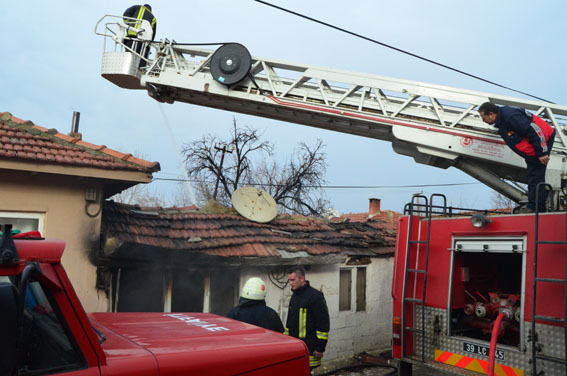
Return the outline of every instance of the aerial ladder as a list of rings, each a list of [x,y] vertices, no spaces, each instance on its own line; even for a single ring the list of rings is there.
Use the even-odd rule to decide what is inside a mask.
[[[519,204],[526,201],[525,189],[517,183],[526,183],[526,163],[505,145],[493,126],[483,123],[478,114],[478,106],[484,102],[521,107],[546,120],[557,132],[546,176],[547,188],[551,189],[550,202],[552,209],[564,211],[541,216],[528,216],[493,218],[501,226],[474,233],[476,237],[500,247],[501,228],[507,228],[513,238],[525,245],[508,253],[527,254],[522,275],[528,275],[533,287],[531,298],[522,290],[518,295],[523,303],[532,299],[532,306],[525,309],[523,314],[531,317],[530,328],[519,342],[531,345],[531,350],[511,351],[522,354],[512,358],[520,369],[532,368],[531,375],[539,375],[544,368],[551,375],[564,373],[567,354],[558,354],[564,349],[567,332],[566,312],[545,316],[552,304],[544,299],[552,290],[549,283],[567,290],[567,270],[560,271],[560,278],[549,273],[550,265],[554,267],[567,260],[566,232],[555,227],[565,224],[567,168],[567,106],[432,84],[282,61],[252,56],[245,47],[237,43],[224,44],[215,50],[177,43],[172,40],[151,41],[151,25],[144,20],[138,28],[119,16],[105,16],[96,24],[95,33],[105,37],[101,76],[122,88],[147,91],[152,98],[165,103],[182,102],[301,124],[390,142],[397,153],[412,157],[419,163],[441,168],[456,167]],[[436,294],[426,294],[426,276],[436,276],[427,284],[447,280],[446,270],[428,270],[429,252],[433,252],[438,265],[441,258],[451,257],[455,250],[439,245],[454,230],[461,234],[463,223],[450,219],[431,221],[433,204],[429,204],[423,222],[414,232],[411,224],[420,221],[409,213],[406,246],[396,246],[396,256],[394,278],[402,288],[394,309],[401,303],[398,338],[401,342],[400,374],[411,375],[410,356],[418,356],[423,363],[433,355],[424,351],[430,329],[423,316],[425,311],[452,309],[428,306],[427,300]],[[129,31],[137,32],[137,41],[144,47],[132,49],[123,43]],[[492,254],[488,249],[478,252],[466,249],[467,260]],[[413,338],[416,354],[405,354],[405,341]],[[458,337],[445,335],[443,341],[462,344]],[[563,347],[554,345],[557,335],[561,333]],[[440,227],[432,237],[428,234],[433,225]],[[560,295],[567,310],[567,294]],[[151,49],[150,59],[145,57],[146,48]],[[405,314],[414,316],[410,323]],[[528,228],[535,223],[535,232]],[[147,62],[140,68],[141,59]]]
[[[543,118],[558,131],[547,170],[546,181],[552,189],[551,199],[553,208],[565,207],[564,189],[567,179],[567,106],[545,102],[455,88],[433,84],[295,63],[252,56],[245,47],[237,43],[225,44],[214,50],[180,44],[172,40],[150,41],[151,27],[146,20],[137,30],[126,24],[122,17],[106,15],[96,24],[95,33],[104,37],[104,50],[102,60],[102,76],[121,88],[146,90],[153,99],[165,103],[182,102],[253,115],[381,140],[390,142],[397,153],[415,158],[416,162],[440,168],[455,167],[518,203],[526,202],[526,191],[519,183],[526,183],[525,162],[505,145],[493,126],[483,123],[477,111],[479,105],[488,101],[496,104],[521,107]],[[138,32],[138,41],[152,50],[151,58],[145,59],[143,50],[138,53],[123,43],[129,29]],[[138,67],[143,58],[147,64],[143,69]]]

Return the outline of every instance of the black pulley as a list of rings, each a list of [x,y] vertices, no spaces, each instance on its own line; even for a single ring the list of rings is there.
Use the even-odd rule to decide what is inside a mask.
[[[225,85],[232,85],[237,83],[244,79],[249,74],[251,67],[251,56],[247,49],[243,45],[236,43],[230,43],[222,46],[215,51],[211,59],[210,67],[212,76],[216,81]]]

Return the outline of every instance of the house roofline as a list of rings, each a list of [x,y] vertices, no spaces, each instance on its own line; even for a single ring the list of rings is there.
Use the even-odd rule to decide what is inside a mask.
[[[0,121],[10,126],[19,128],[32,133],[41,133],[45,136],[50,138],[59,143],[66,145],[77,147],[85,151],[103,154],[115,160],[119,160],[128,164],[137,166],[144,169],[148,170],[148,172],[158,172],[161,168],[159,162],[151,162],[135,157],[131,154],[126,154],[109,148],[104,145],[97,145],[82,140],[80,134],[74,133],[70,135],[63,134],[55,129],[50,129],[37,125],[30,121],[26,121],[16,117],[8,112],[0,112]]]

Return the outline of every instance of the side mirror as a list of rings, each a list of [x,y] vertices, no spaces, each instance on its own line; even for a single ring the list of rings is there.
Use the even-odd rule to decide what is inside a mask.
[[[17,374],[17,351],[18,329],[18,292],[13,284],[5,282],[0,282],[0,333],[3,333],[0,337],[0,375],[13,375]]]

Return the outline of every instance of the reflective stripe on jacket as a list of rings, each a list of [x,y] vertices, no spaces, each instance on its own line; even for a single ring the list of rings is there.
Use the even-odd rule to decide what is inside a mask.
[[[144,6],[136,5],[129,8],[124,12],[123,17],[127,17],[129,18],[124,18],[124,22],[131,27],[138,29],[142,28],[141,27],[142,20],[147,20],[151,25],[153,32],[153,36],[155,36],[156,28],[156,19],[150,10]],[[128,29],[127,35],[134,38],[137,34],[135,31]],[[136,20],[132,20],[133,17]]]
[[[328,310],[326,302],[323,294],[310,286],[307,280],[306,285],[294,291],[290,300],[286,325],[284,333],[303,340],[306,344],[311,355],[315,351],[324,352],[328,339],[328,335],[330,327]],[[312,360],[320,365],[321,361],[314,358]]]
[[[499,108],[495,125],[501,137],[511,149],[524,158],[529,157],[538,157],[550,154],[550,147],[547,143],[554,134],[555,130],[544,120],[522,109],[508,106],[503,106]]]
[[[311,368],[320,366],[321,364],[321,359],[318,359],[311,355],[309,356],[309,360],[310,366]]]

